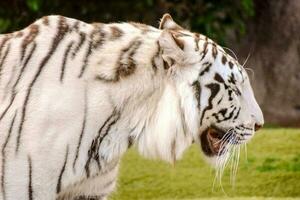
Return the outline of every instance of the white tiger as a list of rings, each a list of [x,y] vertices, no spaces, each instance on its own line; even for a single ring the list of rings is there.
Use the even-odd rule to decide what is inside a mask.
[[[115,188],[120,158],[130,146],[135,145],[140,153],[149,158],[157,158],[174,163],[193,142],[201,144],[202,150],[207,157],[213,159],[227,155],[226,144],[238,144],[247,142],[264,122],[262,113],[254,97],[246,72],[238,62],[225,53],[223,49],[207,37],[184,29],[175,23],[169,14],[164,14],[159,29],[139,23],[86,24],[80,21],[60,16],[50,16],[42,18],[23,30],[0,36],[0,97],[1,195],[0,200],[36,200],[105,199]]]

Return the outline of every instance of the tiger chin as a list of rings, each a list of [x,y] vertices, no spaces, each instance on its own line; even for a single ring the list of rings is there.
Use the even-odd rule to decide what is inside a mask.
[[[227,54],[224,49],[205,36],[183,28],[175,22],[169,14],[164,14],[158,28],[134,22],[105,24],[101,23],[88,24],[81,21],[60,16],[48,16],[38,20],[23,30],[8,34],[0,35],[0,91],[1,191],[0,200],[37,200],[106,199],[116,186],[120,157],[132,146],[136,147],[140,153],[148,158],[157,158],[172,163],[181,158],[184,151],[193,143],[197,143],[205,156],[216,165],[224,164],[224,157],[231,153],[231,149],[249,141],[264,122],[262,113],[256,101],[246,72],[236,59]]]

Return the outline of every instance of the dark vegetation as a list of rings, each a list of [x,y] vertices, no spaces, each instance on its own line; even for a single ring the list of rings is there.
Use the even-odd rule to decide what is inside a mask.
[[[64,1],[60,0],[0,0],[0,33],[9,32],[20,29],[27,26],[35,20],[45,15],[58,14],[82,20],[88,22],[136,21],[145,23],[157,26],[159,20],[164,13],[168,12],[182,25],[193,30],[207,35],[221,42],[225,40],[225,32],[233,31],[238,35],[246,33],[246,26],[245,21],[254,15],[253,3],[252,0],[224,0],[220,1],[216,0],[135,0],[128,1],[120,0],[107,1],[89,0]]]

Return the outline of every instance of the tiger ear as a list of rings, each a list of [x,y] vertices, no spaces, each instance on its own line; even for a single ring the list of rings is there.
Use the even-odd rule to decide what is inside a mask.
[[[175,22],[174,21],[171,16],[171,15],[167,13],[165,14],[164,14],[160,21],[159,28],[160,29],[178,30],[182,30],[184,29]]]
[[[163,30],[158,40],[158,43],[162,52],[162,59],[167,63],[169,67],[171,67],[175,64],[179,64],[180,65],[184,64],[184,60],[185,58],[183,48],[184,50],[184,41],[180,39],[174,34],[168,30]]]

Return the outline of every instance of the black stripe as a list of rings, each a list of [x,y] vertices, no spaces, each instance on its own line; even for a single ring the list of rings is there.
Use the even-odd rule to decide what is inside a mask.
[[[233,90],[231,89],[226,90],[228,91],[228,93],[229,99],[227,100],[232,101],[233,100],[232,93],[233,95]]]
[[[234,64],[230,61],[229,60],[229,65],[230,69],[232,69]]]
[[[139,40],[135,39],[135,40],[129,43],[128,47],[124,48],[121,52],[120,56],[119,57],[118,67],[116,73],[116,80],[118,80],[122,77],[125,77],[130,75],[133,74],[136,69],[136,62],[133,58],[138,48],[141,46],[142,42]],[[125,55],[127,61],[124,63],[120,62],[124,59],[125,59]]]
[[[168,70],[170,67],[168,63],[164,60],[163,61],[163,66],[165,70]]]
[[[81,32],[79,33],[80,39],[78,44],[72,53],[72,57],[73,59],[81,48],[86,39],[86,37],[85,33]]]
[[[215,73],[214,80],[218,81],[217,82],[225,84],[225,82],[221,75],[219,73]]]
[[[64,171],[65,171],[66,165],[68,159],[69,149],[69,145],[67,145],[67,146],[64,162],[58,178],[58,181],[56,189],[56,193],[59,193],[61,190],[61,183]]]
[[[223,99],[223,95],[217,103],[217,105],[219,105]]]
[[[205,70],[202,70],[199,74],[199,76],[203,76],[205,73],[209,72],[210,69],[212,65],[212,63],[206,62],[202,64],[204,65],[202,66],[207,66],[203,69]]]
[[[95,140],[92,140],[92,142],[90,146],[90,149],[88,151],[88,156],[85,166],[86,175],[89,179],[90,173],[89,167],[90,163],[90,162],[92,158],[93,154],[94,156],[94,151],[96,151],[95,148],[96,147],[95,144]]]
[[[23,36],[23,32],[22,31],[18,31],[18,33],[17,31],[15,37],[18,38],[22,37]]]
[[[44,16],[42,19],[42,23],[46,26],[50,25],[49,24],[49,21],[48,16]]]
[[[19,127],[17,139],[16,152],[17,153],[19,149],[21,137],[21,135],[23,128],[24,123],[26,116],[27,104],[28,104],[31,92],[34,85],[41,73],[45,66],[46,65],[60,43],[60,42],[64,37],[66,33],[68,30],[68,26],[66,23],[66,22],[65,18],[61,17],[58,25],[58,31],[55,38],[53,40],[51,47],[46,55],[42,60],[39,66],[38,70],[30,84],[28,88],[28,91],[23,104],[22,112],[21,117],[21,121]]]
[[[30,43],[34,41],[34,40],[38,34],[39,32],[38,26],[39,25],[33,24],[29,26],[29,32],[27,36],[23,39],[21,46],[22,47],[21,52],[21,61],[23,61],[27,47]]]
[[[120,115],[121,114],[117,113],[113,116],[117,116],[116,120],[115,118],[111,123],[109,123],[104,134],[103,133],[102,135],[100,130],[99,135],[101,137],[97,138],[97,147],[96,150],[98,155],[100,153],[98,152],[100,148],[101,144],[104,139],[108,134],[112,126],[119,120],[120,116]],[[95,159],[99,162],[100,164],[99,156]]]
[[[208,45],[208,40],[206,36],[205,41],[203,48],[203,51],[201,52],[202,54],[201,60],[203,60],[206,55],[208,51],[208,47],[207,49]]]
[[[65,51],[62,64],[61,71],[60,80],[61,84],[63,82],[65,69],[66,64],[69,53],[74,42],[73,40],[72,42],[70,42]]]
[[[129,137],[128,135],[128,148],[130,148],[133,144],[135,140],[135,136],[130,135]]]
[[[215,60],[216,58],[218,53],[216,44],[214,42],[212,45],[212,55]]]
[[[200,82],[196,80],[192,85],[194,92],[195,97],[197,102],[197,107],[199,111],[200,109],[200,101],[201,89]]]
[[[0,46],[0,59],[2,55],[2,50],[7,42],[8,42],[11,37],[12,37],[11,34],[9,34],[5,36],[2,40]]]
[[[89,56],[90,58],[93,49],[97,49],[98,48],[104,44],[105,34],[101,29],[101,25],[99,24],[94,24],[94,29],[91,34],[90,38],[90,42],[89,42],[87,50],[83,61],[83,66],[82,64],[81,70],[78,76],[78,78],[81,78],[83,75],[85,71],[89,61]]]
[[[229,116],[224,118],[222,121],[226,121],[232,119],[233,116],[236,109],[236,107],[234,107],[234,109],[230,112]]]
[[[200,38],[199,33],[195,33],[195,39],[194,37],[195,47],[195,51],[199,51],[199,42]]]
[[[241,108],[240,106],[236,114],[233,119],[234,120],[236,120],[240,113],[241,109]]]
[[[214,113],[213,115],[216,119],[217,123],[223,122],[228,120],[232,119],[234,113],[236,109],[236,107],[234,107],[227,117],[225,116],[227,112],[227,109],[226,108],[222,109],[217,113]],[[221,119],[220,120],[219,115],[220,113],[223,117],[223,119]]]
[[[218,114],[220,113],[213,113],[212,116],[215,117],[217,123],[220,122],[221,122],[221,121]]]
[[[96,79],[101,81],[108,82],[116,82],[120,80],[122,76],[123,77],[126,77],[134,73],[135,72],[137,63],[136,62],[133,58],[138,48],[141,46],[142,42],[136,38],[134,40],[130,42],[128,46],[122,50],[121,49],[121,53],[118,59],[117,69],[115,73],[114,77],[109,79],[103,76],[99,75],[96,76]],[[124,63],[121,61],[126,58],[126,62]]]
[[[223,55],[222,58],[222,64],[225,65],[227,61],[227,59],[225,55]]]
[[[113,112],[106,120],[100,128],[98,132],[98,134],[96,138],[96,139],[93,140],[91,144],[90,148],[88,152],[88,158],[86,163],[85,166],[86,174],[88,178],[90,176],[89,165],[93,155],[95,154],[97,145],[96,142],[97,144],[97,138],[99,138],[101,133],[103,129],[106,125],[111,119],[115,114],[115,109]]]
[[[8,143],[11,136],[11,135],[13,128],[15,120],[17,113],[17,111],[15,111],[15,113],[9,128],[9,131],[3,146],[2,149],[2,169],[1,184],[3,200],[7,199],[6,198],[5,183],[4,184],[5,180],[5,168],[6,156],[5,152],[6,154],[6,147]]]
[[[15,73],[18,66],[16,63],[15,65],[13,65],[11,73],[9,77],[9,79],[6,83],[4,89],[5,87],[5,92],[3,100],[4,99],[5,99],[7,94],[10,92],[8,91],[10,87],[15,76]],[[12,96],[12,93],[11,94]]]
[[[202,113],[202,115],[200,119],[200,125],[202,125],[204,116],[206,112],[207,111],[213,108],[212,100],[213,102],[213,100],[216,96],[220,90],[220,85],[215,83],[212,83],[205,86],[211,90],[211,94],[208,100],[208,106],[205,107]]]
[[[158,43],[158,41],[156,45],[157,45],[157,50],[155,54],[154,55],[151,60],[152,68],[155,74],[156,74],[156,73],[158,69],[157,65],[156,64],[155,59],[159,57],[160,51],[160,45]]]
[[[1,121],[11,106],[14,100],[16,95],[13,95],[11,98],[11,100],[9,104],[5,109],[1,115],[0,117],[0,121]]]
[[[246,127],[243,125],[241,125],[241,127],[247,130],[253,131],[252,130],[254,129]]]
[[[119,120],[120,116],[120,114],[117,114],[117,118],[113,120],[110,124],[108,124],[107,128],[104,134],[102,136],[100,133],[100,138],[97,139],[98,142],[95,143],[97,144],[96,151],[96,156],[94,158],[96,161],[98,165],[99,170],[101,170],[100,160],[99,155],[99,151],[101,144],[104,139],[108,134],[112,126]]]
[[[3,66],[4,62],[5,62],[7,57],[10,50],[10,43],[9,43],[7,48],[6,49],[6,50],[3,57],[2,58],[0,62],[0,77],[1,79],[1,74],[3,73],[1,73]]]
[[[144,34],[149,31],[151,30],[148,25],[135,22],[129,22],[129,24],[130,24],[136,28],[142,31],[142,34]]]
[[[180,105],[180,112],[182,124],[182,127],[184,135],[186,136],[187,132],[187,125],[186,120],[183,109]]]
[[[87,114],[87,92],[85,89],[84,106],[84,113],[82,125],[80,136],[79,138],[77,147],[74,161],[73,162],[73,170],[75,170],[75,166],[78,158],[80,148],[82,141],[83,136],[85,131],[86,124]]]
[[[20,80],[23,73],[28,63],[32,56],[32,55],[36,48],[36,44],[34,41],[34,44],[29,54],[25,60],[25,61],[22,67],[18,77],[16,81],[13,86],[12,93],[12,95],[11,100],[9,104],[1,115],[0,118],[0,122],[2,119],[5,115],[13,103],[15,99],[16,95],[16,91],[15,89]]]
[[[24,71],[27,66],[27,65],[36,49],[36,43],[35,41],[31,50],[26,58],[24,63],[23,64],[18,77],[13,87],[13,93],[15,93],[15,89],[21,78],[21,75],[22,77]]]
[[[220,110],[219,112],[224,118],[228,110],[227,108],[224,108]]]
[[[111,37],[110,38],[111,40],[115,40],[121,37],[122,37],[123,33],[124,34],[122,30],[116,26],[112,26],[110,27],[111,33]]]
[[[92,51],[92,41],[90,41],[88,45],[88,47],[84,58],[82,67],[81,68],[80,75],[79,73],[78,78],[81,78],[85,71],[88,60],[89,57]]]
[[[236,80],[233,72],[232,72],[229,77],[228,82],[234,85],[236,85]]]
[[[32,161],[30,156],[28,156],[28,162],[29,170],[28,179],[29,177],[28,186],[28,196],[29,200],[33,200],[33,194],[32,179]]]
[[[85,165],[86,176],[89,177],[90,175],[90,173],[89,166],[92,158],[96,160],[98,164],[99,169],[100,167],[99,156],[98,151],[101,143],[103,139],[103,136],[101,140],[101,134],[106,126],[112,119],[114,117],[117,115],[119,115],[116,111],[115,109],[112,113],[106,120],[100,128],[97,135],[93,141],[92,142],[89,150],[88,151],[88,158]],[[109,129],[112,125],[112,123],[116,123],[116,120],[114,120],[108,125]],[[110,131],[109,130],[108,128],[106,132]],[[118,117],[119,119],[119,116]]]
[[[77,19],[72,28],[73,29],[77,32],[79,29],[79,25],[80,21],[78,20]]]
[[[156,75],[156,73],[158,68],[155,62],[155,57],[157,56],[154,56],[151,61],[152,67],[153,70]]]
[[[178,47],[182,50],[184,50],[184,41],[179,38],[174,35],[176,34],[171,34],[171,36],[173,39],[173,40]]]
[[[116,114],[117,116],[117,118],[110,123],[107,128],[104,134],[102,135],[100,135],[99,142],[100,140],[99,144],[99,148],[102,142],[109,132],[111,128],[115,123],[116,125],[116,123],[119,119],[120,118],[120,114]]]

